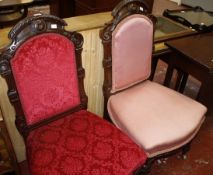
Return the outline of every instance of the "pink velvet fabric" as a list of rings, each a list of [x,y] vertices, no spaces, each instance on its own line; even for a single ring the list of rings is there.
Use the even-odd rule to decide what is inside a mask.
[[[27,124],[30,125],[40,121],[46,119],[55,114],[68,110],[68,109],[78,105],[80,102],[77,77],[76,67],[74,46],[72,42],[65,37],[58,34],[49,33],[47,34],[43,34],[33,37],[23,44],[17,51],[14,57],[11,62],[12,69],[13,73],[17,86],[18,91],[25,115]]]
[[[113,122],[127,134],[146,151],[149,158],[175,149],[181,147],[192,139],[198,131],[201,125],[204,120],[204,116],[207,110],[205,106],[175,91],[154,82],[146,81],[133,87],[110,97],[108,104],[108,110]]]
[[[128,175],[132,174],[134,170],[143,165],[147,157],[143,150],[118,129],[99,117],[86,111],[81,111],[37,129],[30,133],[28,138],[26,147],[31,175],[106,175]]]
[[[148,78],[150,74],[151,68],[152,45],[153,41],[153,25],[151,21],[145,16],[140,15],[136,14],[137,15],[132,15],[126,18],[120,22],[112,34],[112,92],[127,88],[134,84],[135,84]]]

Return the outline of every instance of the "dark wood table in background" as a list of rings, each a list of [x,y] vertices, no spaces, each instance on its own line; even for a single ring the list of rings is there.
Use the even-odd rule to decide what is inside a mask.
[[[213,32],[208,33],[191,36],[166,42],[165,44],[172,50],[170,57],[171,57],[168,68],[165,81],[165,85],[169,86],[172,77],[173,69],[178,69],[177,70],[182,72],[184,76],[183,77],[183,81],[187,81],[188,75],[191,75],[197,79],[201,82],[201,86],[199,92],[197,96],[197,100],[203,104],[208,108],[208,114],[213,114]],[[179,90],[183,91],[184,86]]]
[[[33,4],[34,0],[0,0],[0,28],[2,28],[15,25],[18,21],[26,17],[28,13],[28,6],[32,4]]]
[[[97,13],[102,12],[110,11],[122,0],[50,0],[49,5],[50,3],[50,10],[51,14],[55,15],[61,18],[66,18],[74,16],[79,16],[84,15]],[[153,6],[153,4],[154,0],[144,0],[147,4],[149,9],[147,10],[151,13]]]
[[[0,0],[0,8],[2,8],[14,6],[20,6],[30,4],[35,0]]]

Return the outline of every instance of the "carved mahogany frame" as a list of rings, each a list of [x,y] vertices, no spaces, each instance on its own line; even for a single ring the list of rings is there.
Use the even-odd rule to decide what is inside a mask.
[[[104,97],[104,118],[109,121],[112,122],[109,116],[107,109],[107,104],[108,100],[111,95],[116,94],[111,92],[112,86],[112,51],[111,53],[112,47],[112,33],[118,24],[125,18],[131,15],[136,14],[142,14],[146,16],[153,22],[154,28],[155,29],[156,18],[150,14],[148,14],[148,7],[145,1],[141,0],[123,0],[118,4],[112,12],[113,19],[110,23],[106,24],[104,28],[100,31],[100,35],[104,49],[104,56],[103,60],[104,74],[103,93]],[[150,172],[152,164],[156,161],[156,160],[165,158],[169,156],[177,153],[181,151],[182,153],[183,158],[185,158],[185,153],[189,150],[191,142],[182,147],[173,151],[161,154],[151,158],[148,158],[145,164],[135,171],[134,175],[142,175],[147,174]]]
[[[76,32],[68,32],[63,27],[67,25],[65,21],[57,17],[50,15],[38,14],[33,16],[26,18],[14,26],[10,32],[8,36],[11,42],[8,46],[3,49],[0,58],[0,74],[5,78],[8,85],[8,95],[10,102],[14,105],[16,113],[16,118],[15,122],[18,129],[25,139],[30,131],[36,128],[44,125],[59,118],[63,117],[76,111],[87,108],[87,102],[88,100],[84,88],[83,80],[85,76],[85,72],[82,66],[81,53],[82,53],[83,37],[82,35]],[[80,105],[62,113],[54,116],[50,118],[31,125],[27,125],[24,114],[19,97],[14,77],[11,68],[10,61],[15,54],[17,49],[27,40],[32,37],[43,33],[56,33],[64,36],[69,39],[73,43],[75,47],[75,51],[77,68],[78,82],[80,98]]]

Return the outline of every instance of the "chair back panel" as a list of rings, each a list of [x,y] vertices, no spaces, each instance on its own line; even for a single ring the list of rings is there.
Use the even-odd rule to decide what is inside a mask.
[[[129,16],[124,19],[117,25],[115,29],[112,33],[112,87],[111,92],[115,92],[129,87],[135,84],[148,78],[150,74],[151,70],[151,58],[152,54],[153,34],[153,23],[149,18],[144,15],[138,14],[133,15]]]
[[[54,33],[45,33],[38,35],[34,36],[21,45],[17,50],[16,53],[11,61],[11,65],[13,74],[16,84],[26,121],[27,125],[31,125],[41,121],[49,118],[54,115],[64,112],[70,108],[74,107],[80,104],[80,99],[79,94],[77,73],[75,55],[75,51],[74,44],[67,38],[61,35]]]

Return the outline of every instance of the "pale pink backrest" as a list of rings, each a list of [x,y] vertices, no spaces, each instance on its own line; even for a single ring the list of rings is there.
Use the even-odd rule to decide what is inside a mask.
[[[72,42],[65,37],[61,35],[53,33],[48,33],[35,36],[30,39],[23,44],[18,49],[14,57],[11,61],[12,70],[15,80],[20,99],[26,119],[27,125],[31,125],[36,123],[42,120],[47,119],[53,115],[63,112],[73,107],[77,106],[80,102],[76,65],[74,45]]]
[[[152,42],[153,44],[153,25],[151,20],[145,16],[140,14],[136,14],[130,16],[126,18],[118,24],[116,28],[112,34],[112,93],[129,87],[135,84],[148,78],[150,74],[151,70]]]

